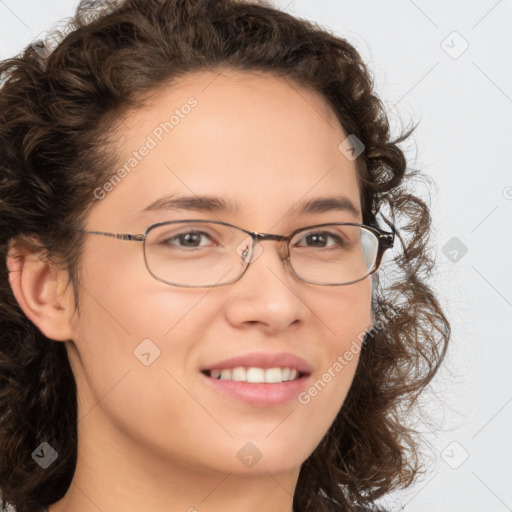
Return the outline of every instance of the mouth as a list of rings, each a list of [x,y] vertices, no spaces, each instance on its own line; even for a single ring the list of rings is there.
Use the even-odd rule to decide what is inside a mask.
[[[312,374],[312,367],[303,359],[292,354],[282,354],[252,354],[236,357],[212,364],[208,367],[201,369],[204,385],[220,394],[224,399],[232,399],[256,407],[271,407],[283,405],[296,400],[298,396],[306,387]]]
[[[208,377],[219,380],[226,381],[245,382],[257,384],[274,384],[297,380],[308,374],[306,374],[293,367],[275,367],[271,368],[249,367],[238,366],[233,368],[225,369],[218,369],[204,370],[202,373]]]

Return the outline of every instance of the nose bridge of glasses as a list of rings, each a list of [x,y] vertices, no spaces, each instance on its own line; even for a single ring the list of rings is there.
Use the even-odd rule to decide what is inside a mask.
[[[250,264],[259,256],[263,250],[263,246],[259,242],[266,241],[274,241],[278,242],[278,252],[282,260],[286,260],[289,253],[287,247],[287,242],[289,237],[282,235],[263,233],[256,232],[252,232],[253,246],[254,249]],[[258,246],[261,248],[258,254]]]

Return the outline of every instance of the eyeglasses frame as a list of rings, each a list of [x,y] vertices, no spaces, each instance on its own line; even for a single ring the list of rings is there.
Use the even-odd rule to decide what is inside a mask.
[[[227,222],[203,219],[188,219],[183,220],[163,221],[151,225],[141,234],[124,234],[90,230],[83,230],[82,233],[110,237],[118,240],[142,242],[144,258],[147,269],[154,278],[169,285],[191,288],[209,287],[208,288],[232,284],[240,280],[250,266],[256,243],[267,240],[286,242],[286,259],[295,275],[303,282],[324,286],[343,286],[356,283],[364,279],[379,269],[385,250],[393,248],[396,230],[390,222],[391,232],[386,231],[374,224],[365,224],[346,222],[335,222],[318,224],[297,229],[288,235],[280,235],[250,231]],[[145,242],[150,231],[164,225],[195,222],[218,224],[237,229],[252,237],[251,257],[249,262],[242,258],[247,265],[240,276],[229,282],[212,285],[183,285],[169,282],[155,275],[149,266],[147,259]],[[319,283],[305,279],[298,274],[291,264],[289,246],[290,242],[297,233],[318,227],[340,225],[355,226],[366,229],[376,236],[378,241],[378,251],[373,267],[366,275],[359,279],[345,283]]]

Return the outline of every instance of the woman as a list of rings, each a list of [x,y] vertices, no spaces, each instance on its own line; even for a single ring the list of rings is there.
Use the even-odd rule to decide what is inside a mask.
[[[0,66],[1,244],[6,263],[1,273],[0,334],[1,495],[19,512],[38,511],[294,511],[375,510],[371,505],[390,490],[410,485],[419,469],[416,438],[402,414],[435,375],[446,349],[450,327],[426,281],[433,264],[426,246],[431,225],[427,206],[409,190],[405,158],[398,146],[413,130],[392,141],[384,108],[373,90],[371,76],[355,49],[343,39],[264,4],[229,0],[127,0],[115,3],[83,1],[56,49],[35,44]],[[384,255],[380,285],[375,274]]]

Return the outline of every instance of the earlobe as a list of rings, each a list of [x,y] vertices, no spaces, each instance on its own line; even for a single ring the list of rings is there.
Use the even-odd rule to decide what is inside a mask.
[[[55,268],[48,262],[42,259],[40,253],[21,253],[12,248],[8,252],[7,264],[9,271],[9,282],[16,300],[27,317],[47,338],[59,341],[66,341],[72,339],[72,330],[71,319],[73,311],[69,293],[67,287],[63,286],[65,277],[63,271]]]

